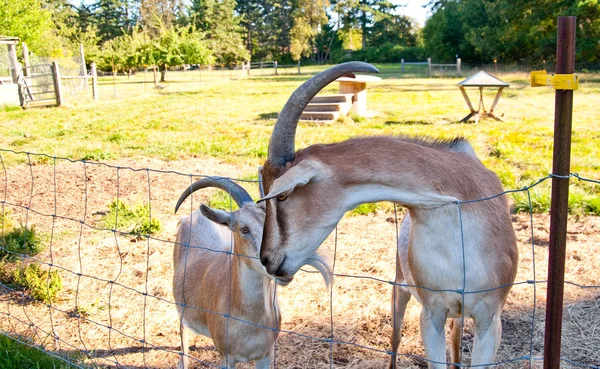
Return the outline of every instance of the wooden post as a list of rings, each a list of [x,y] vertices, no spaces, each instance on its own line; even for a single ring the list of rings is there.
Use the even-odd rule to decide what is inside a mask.
[[[547,298],[544,343],[544,369],[559,369],[561,362],[561,341],[566,245],[568,208],[571,137],[573,98],[573,90],[555,90],[555,113],[554,136],[553,168],[552,173],[557,177],[552,177],[552,187],[548,270]],[[574,74],[576,35],[576,17],[558,17],[556,68],[556,74]]]
[[[301,73],[300,69],[301,65],[301,63],[299,59],[298,62],[298,67],[297,65],[298,71],[298,75],[302,74]]]
[[[456,60],[457,72],[458,75],[461,75],[461,58],[457,58]]]
[[[274,70],[276,77],[278,74],[277,68],[278,66],[278,62],[276,61],[274,61]]]
[[[23,108],[27,108],[26,103],[27,103],[25,95],[25,89],[27,88],[25,82],[19,80],[24,77],[19,73],[18,72],[19,77],[18,80],[18,84],[17,88],[20,105]],[[21,67],[21,63],[17,63],[17,71],[20,72]]]
[[[96,63],[91,63],[92,84],[92,89],[93,99],[97,102],[99,101],[98,90],[97,78],[97,74]],[[145,87],[145,82],[144,85]]]
[[[431,65],[431,58],[429,58],[427,59],[428,67],[428,73],[427,77],[430,78],[432,74],[430,73],[432,72],[431,69],[432,68]]]
[[[54,61],[52,63],[52,70],[54,85],[55,92],[56,98],[56,102],[57,106],[61,106],[62,104],[61,86],[60,75],[59,67],[58,62]]]
[[[81,71],[81,75],[85,77],[85,90],[87,94],[88,86],[87,67],[86,65],[84,53],[84,48],[83,44],[80,43],[80,55]]]
[[[401,60],[401,73],[404,73],[405,71],[405,66],[404,64],[405,62],[403,58]]]
[[[19,74],[17,56],[16,49],[16,45],[14,44],[8,44],[7,47],[8,47],[9,61],[11,71],[12,81],[14,84],[18,83],[18,78]]]
[[[27,47],[26,43],[22,43],[22,54],[24,66],[23,71],[24,76],[29,76],[30,72],[29,67],[30,67],[29,56],[28,45]]]

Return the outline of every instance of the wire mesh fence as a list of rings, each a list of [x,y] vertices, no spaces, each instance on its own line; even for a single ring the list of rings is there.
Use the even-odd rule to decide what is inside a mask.
[[[164,74],[164,80],[161,79],[161,71],[149,67],[142,70],[133,70],[128,73],[113,73],[105,71],[98,71],[99,100],[103,101],[135,98],[154,93],[162,94],[199,91],[206,87],[217,84],[240,80],[247,77],[247,70],[240,66],[211,66],[189,65],[188,66],[170,67]]]
[[[76,160],[2,149],[0,153],[1,255],[0,282],[0,332],[59,357],[77,367],[152,368],[175,367],[181,356],[177,307],[172,292],[172,257],[179,216],[173,215],[174,201],[200,174],[158,169],[139,168]],[[384,366],[391,357],[389,339],[393,320],[390,312],[392,291],[395,284],[395,260],[399,214],[392,212],[374,216],[346,217],[322,247],[329,256],[335,277],[333,288],[326,290],[317,272],[305,267],[289,286],[274,289],[283,316],[271,366],[286,368],[374,368]],[[503,312],[503,336],[496,361],[490,365],[513,368],[540,367],[542,358],[547,258],[547,215],[534,213],[531,203],[531,191],[547,184],[550,174],[529,186],[486,198],[461,201],[455,204],[458,216],[469,202],[489,201],[495,197],[517,193],[527,196],[530,205],[526,212],[512,215],[519,244],[519,270]],[[600,296],[598,243],[600,224],[597,217],[577,219],[571,226],[568,259],[562,366],[600,368],[600,335]],[[418,338],[419,304],[411,303],[406,315],[398,360],[402,367],[421,367],[429,362]],[[223,367],[211,339],[197,338],[188,357],[192,367]],[[207,189],[195,194],[182,208],[188,216],[203,203],[233,211],[233,201]],[[232,239],[227,250],[192,244],[178,245],[190,250],[199,247],[208,255],[224,254],[231,261],[222,273],[230,273],[232,261],[257,257],[235,253]],[[473,348],[474,326],[466,320],[461,352],[461,366],[468,366]],[[272,326],[244,319],[228,310],[204,312],[228,321],[272,331]],[[256,179],[235,180],[254,197],[258,197]],[[462,297],[485,292],[457,286],[446,291]],[[596,186],[600,182],[574,173],[569,178]],[[226,295],[230,289],[221,284],[217,290]],[[186,304],[185,309],[200,309]]]

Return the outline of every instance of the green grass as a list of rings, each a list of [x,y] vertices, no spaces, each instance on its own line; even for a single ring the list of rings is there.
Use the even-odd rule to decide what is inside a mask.
[[[105,77],[101,82],[101,102],[67,100],[67,106],[60,108],[20,110],[0,109],[0,123],[4,134],[0,138],[0,148],[29,151],[77,159],[128,162],[144,157],[172,160],[211,157],[242,167],[244,172],[261,164],[266,159],[268,142],[277,114],[292,92],[307,76],[262,76],[228,82],[226,78],[182,83],[192,72],[185,74],[168,73],[168,88],[157,90],[142,85],[143,78],[140,72],[130,80],[121,76],[116,89],[124,91],[121,100],[110,100],[111,78]],[[504,121],[483,120],[478,125],[457,123],[468,111],[456,84],[461,79],[401,79],[398,65],[379,65],[384,80],[377,84],[370,84],[368,92],[368,109],[379,113],[374,117],[347,117],[331,124],[299,124],[295,147],[301,148],[314,143],[329,143],[361,135],[382,135],[386,134],[425,135],[441,138],[463,136],[469,139],[484,164],[498,174],[507,189],[521,188],[548,174],[551,170],[553,137],[554,91],[549,88],[530,88],[522,75],[501,77],[511,84],[494,110]],[[572,154],[572,171],[589,178],[600,179],[600,128],[600,78],[583,75],[579,91],[575,92]],[[597,213],[597,198],[600,194],[599,185],[574,181],[573,188],[580,196],[573,211]],[[486,107],[490,105],[496,91],[491,89],[484,91]],[[22,164],[26,156],[5,159],[6,165]],[[51,164],[53,160],[43,157],[31,157],[36,164]],[[539,212],[547,209],[542,198],[548,193],[545,188],[540,196]],[[315,72],[325,67],[319,66],[303,67],[303,73]],[[337,93],[336,83],[326,87],[324,93]],[[467,90],[476,104],[476,91]]]
[[[19,254],[31,255],[36,255],[45,249],[41,239],[34,226],[27,228],[20,226],[21,227],[8,230],[5,229],[4,235],[0,241],[0,245],[4,248],[0,250],[0,258],[12,261],[19,257]]]
[[[108,205],[109,211],[101,220],[105,228],[116,230],[129,233],[138,237],[153,235],[157,233],[161,230],[161,225],[159,220],[155,217],[150,217],[150,207],[144,204],[131,207],[120,200],[116,200]]]
[[[62,360],[57,359],[45,353],[37,348],[31,347],[6,336],[0,334],[0,368],[5,369],[71,369],[76,367],[69,364]],[[26,341],[21,338],[20,341]]]
[[[2,262],[0,265],[0,282],[9,285],[14,289],[24,291],[32,298],[37,301],[47,304],[56,301],[59,293],[62,289],[62,279],[60,274],[57,270],[49,271],[45,266],[41,266],[36,263],[24,263],[20,262],[14,263],[8,263]]]

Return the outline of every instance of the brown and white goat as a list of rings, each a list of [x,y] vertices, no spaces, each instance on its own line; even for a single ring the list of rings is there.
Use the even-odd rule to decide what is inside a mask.
[[[179,369],[187,369],[189,364],[189,328],[198,334],[212,338],[221,358],[221,367],[235,368],[236,363],[255,361],[256,369],[268,369],[272,358],[272,351],[280,326],[280,314],[275,294],[274,277],[268,274],[258,259],[265,213],[264,204],[257,204],[243,188],[228,179],[219,177],[209,177],[197,181],[185,190],[176,206],[176,212],[187,197],[197,190],[208,187],[215,187],[228,192],[240,209],[230,213],[203,205],[189,216],[181,216],[173,256],[174,268],[173,291],[179,314],[182,351]],[[317,256],[307,262],[321,273],[328,285],[331,272],[323,258]],[[276,282],[282,286],[290,282],[283,279]],[[235,319],[226,319],[228,315]]]
[[[260,253],[261,261],[269,273],[289,281],[307,259],[311,257],[347,211],[363,203],[390,201],[406,207],[409,215],[402,222],[399,244],[398,282],[415,287],[395,287],[395,304],[398,323],[392,344],[396,352],[404,309],[412,294],[422,305],[420,328],[430,368],[446,368],[445,322],[449,317],[453,323],[451,359],[455,364],[459,359],[458,348],[462,334],[462,317],[474,319],[476,333],[471,364],[484,366],[493,362],[501,337],[501,310],[516,274],[517,260],[516,238],[512,227],[505,195],[485,201],[456,204],[460,200],[475,200],[502,193],[503,189],[498,178],[477,159],[472,148],[465,140],[437,141],[384,136],[359,138],[328,145],[316,144],[296,152],[294,142],[298,120],[305,106],[318,91],[337,78],[352,72],[378,72],[367,63],[351,62],[332,67],[308,80],[294,92],[280,113],[270,141],[268,159],[261,170],[265,190],[266,216]],[[484,290],[488,292],[461,294]],[[395,367],[394,356],[390,366]]]
[[[205,187],[216,187],[229,192],[241,209],[233,212],[219,210],[203,205],[189,216],[181,216],[173,256],[174,268],[173,291],[179,314],[182,355],[179,364],[179,369],[187,369],[189,364],[189,328],[196,333],[212,338],[221,358],[221,367],[234,368],[237,362],[256,361],[257,369],[269,369],[273,345],[277,337],[280,324],[280,314],[274,290],[273,277],[269,276],[257,259],[264,219],[264,206],[255,203],[243,188],[225,178],[205,178],[196,182],[186,190],[177,203],[176,211],[190,193]],[[237,319],[227,319],[227,314]],[[241,322],[238,318],[252,324]]]

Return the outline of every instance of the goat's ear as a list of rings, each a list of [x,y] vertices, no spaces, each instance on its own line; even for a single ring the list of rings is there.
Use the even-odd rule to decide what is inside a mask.
[[[202,204],[200,207],[200,212],[208,219],[218,224],[226,226],[231,229],[233,226],[234,217],[232,213],[226,211],[214,209]]]
[[[305,159],[298,164],[291,168],[280,177],[274,181],[270,191],[267,195],[260,199],[259,201],[264,201],[275,197],[281,194],[292,190],[296,187],[305,185],[318,176],[325,173],[325,169],[322,163],[318,161],[309,159]]]

